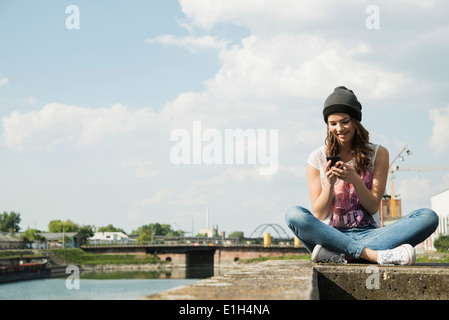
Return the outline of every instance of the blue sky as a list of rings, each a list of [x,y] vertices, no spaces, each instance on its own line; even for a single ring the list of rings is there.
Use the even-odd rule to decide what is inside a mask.
[[[380,29],[368,29],[366,25],[368,1],[219,0],[139,1],[5,1],[0,3],[0,104],[1,130],[0,148],[1,210],[21,212],[22,228],[33,227],[46,230],[49,221],[70,219],[76,223],[103,226],[110,223],[129,232],[141,225],[155,222],[168,223],[179,229],[196,232],[205,225],[205,211],[209,208],[210,224],[217,224],[220,231],[243,230],[247,236],[261,223],[276,223],[285,228],[284,213],[291,205],[310,206],[304,165],[308,154],[323,143],[325,129],[321,114],[323,101],[335,86],[344,85],[354,90],[363,106],[363,123],[371,134],[371,140],[388,148],[392,160],[406,144],[414,153],[405,157],[404,165],[436,166],[448,164],[449,147],[448,46],[449,27],[446,15],[449,5],[442,1],[378,1]],[[258,167],[249,164],[199,165],[174,165],[170,159],[171,131],[181,128],[191,132],[193,121],[201,121],[204,128],[225,129],[277,129],[279,133],[279,169],[274,176],[260,176]],[[404,214],[420,207],[430,207],[430,196],[449,188],[449,171],[407,172],[395,173],[396,193],[401,194]],[[80,9],[80,29],[66,29],[66,7],[74,4]]]

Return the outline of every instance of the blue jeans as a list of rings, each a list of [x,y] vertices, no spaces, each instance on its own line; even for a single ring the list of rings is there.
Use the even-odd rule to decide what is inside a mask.
[[[287,211],[285,215],[286,222],[289,227],[309,252],[313,251],[314,247],[318,244],[332,251],[345,254],[353,257],[359,259],[361,252],[365,247],[375,250],[382,250],[391,249],[404,244],[408,244],[415,246],[429,237],[436,229],[439,223],[439,219],[436,213],[429,209],[419,209],[384,227],[378,228],[371,226],[361,228],[343,229],[337,229],[330,226],[317,219],[308,209],[298,206],[294,206]]]

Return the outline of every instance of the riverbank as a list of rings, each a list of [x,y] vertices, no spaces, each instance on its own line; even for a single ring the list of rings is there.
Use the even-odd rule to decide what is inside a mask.
[[[53,263],[60,265],[84,265],[88,266],[117,265],[159,265],[167,263],[155,255],[129,254],[98,254],[86,252],[81,249],[51,249],[41,251],[41,252],[49,255]]]

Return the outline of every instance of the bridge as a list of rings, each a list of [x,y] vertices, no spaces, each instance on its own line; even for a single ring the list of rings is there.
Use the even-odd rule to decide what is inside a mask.
[[[276,224],[261,224],[255,229],[250,238],[243,238],[201,237],[181,237],[155,236],[156,243],[144,244],[115,244],[93,245],[83,245],[81,248],[85,251],[100,254],[136,254],[155,255],[163,261],[169,261],[174,265],[188,268],[197,267],[204,267],[208,268],[236,263],[237,261],[260,257],[305,254],[309,252],[301,245],[296,243],[293,238],[289,238],[287,234],[283,228]],[[267,231],[272,231],[275,235],[274,239],[278,244],[271,244],[271,237],[265,238]],[[254,244],[254,242],[259,242],[263,239],[264,244]],[[248,243],[246,244],[239,244],[240,241]]]
[[[82,246],[83,251],[101,254],[152,254],[156,255],[162,260],[169,261],[177,265],[188,267],[210,267],[231,264],[241,260],[269,256],[274,256],[304,254],[308,253],[306,249],[302,246],[296,246],[274,245],[267,246],[261,245],[242,245],[202,244],[130,244],[128,245],[125,244],[121,245],[86,245]]]

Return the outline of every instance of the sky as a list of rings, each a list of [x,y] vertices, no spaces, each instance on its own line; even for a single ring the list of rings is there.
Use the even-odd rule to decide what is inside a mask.
[[[335,87],[343,85],[353,90],[363,107],[362,123],[369,132],[371,141],[387,147],[392,161],[407,145],[412,154],[403,153],[404,162],[397,160],[394,165],[433,168],[449,165],[449,87],[447,58],[449,54],[449,2],[441,0],[418,1],[298,0],[137,0],[123,1],[1,0],[0,5],[0,180],[0,211],[21,213],[21,230],[29,228],[47,230],[50,220],[71,220],[80,225],[104,226],[111,224],[129,233],[142,225],[159,222],[172,225],[173,229],[196,233],[206,226],[206,210],[209,214],[208,226],[217,225],[219,232],[243,231],[249,237],[261,224],[278,224],[292,236],[285,223],[284,214],[293,204],[311,208],[305,169],[309,153],[324,144],[326,129],[322,116],[323,102]],[[430,207],[430,197],[449,188],[449,170],[395,171],[394,192],[401,195],[403,215],[421,207]],[[248,133],[245,152],[235,151],[236,157],[221,161],[231,149],[225,133]],[[263,173],[269,164],[273,170]],[[390,179],[386,190],[390,194]]]

